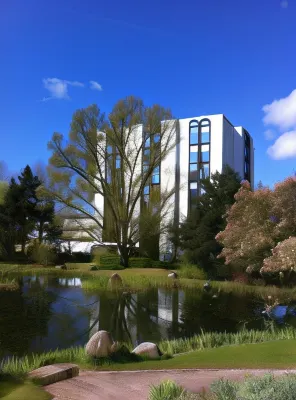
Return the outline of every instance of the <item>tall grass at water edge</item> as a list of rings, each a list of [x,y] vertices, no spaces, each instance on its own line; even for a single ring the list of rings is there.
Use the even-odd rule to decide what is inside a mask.
[[[285,339],[296,339],[296,329],[290,328],[286,328],[281,330],[267,331],[246,330],[236,333],[203,333],[187,339],[165,340],[158,343],[160,350],[166,355],[171,355],[178,356],[178,353],[184,353],[196,350],[200,350],[230,345],[238,345],[250,343],[257,343]],[[27,355],[23,357],[10,357],[0,363],[0,373],[4,373],[16,376],[24,376],[30,371],[45,365],[56,363],[75,363],[87,367],[93,367],[133,361],[141,361],[141,357],[137,360],[132,358],[125,352],[119,352],[115,357],[107,359],[103,359],[97,364],[91,357],[87,356],[83,347],[73,347],[68,349],[51,351],[40,354]],[[133,348],[131,343],[125,344],[125,346],[130,352]]]

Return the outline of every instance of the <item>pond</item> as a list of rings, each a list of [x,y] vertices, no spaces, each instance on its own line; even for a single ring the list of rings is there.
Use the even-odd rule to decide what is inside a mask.
[[[33,276],[19,278],[19,290],[0,292],[0,358],[14,354],[20,356],[34,352],[40,352],[73,346],[84,345],[94,333],[100,330],[109,330],[117,341],[132,341],[134,345],[143,341],[157,342],[163,339],[189,337],[202,331],[236,332],[242,329],[265,329],[263,309],[264,301],[250,296],[238,296],[232,293],[215,293],[194,289],[153,289],[137,293],[91,293],[84,291],[79,278],[69,278]],[[296,325],[294,306],[279,305],[273,312],[273,318],[280,324]]]

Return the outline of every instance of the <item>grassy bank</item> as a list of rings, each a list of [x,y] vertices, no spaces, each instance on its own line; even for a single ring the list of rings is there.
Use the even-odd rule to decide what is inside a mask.
[[[6,400],[48,400],[52,399],[52,396],[41,388],[29,381],[18,379],[14,377],[2,375],[0,373],[0,398]]]
[[[289,328],[279,331],[272,332],[262,331],[243,331],[235,334],[225,333],[207,333],[188,339],[179,339],[171,341],[162,341],[157,345],[165,355],[176,355],[170,359],[164,356],[161,361],[148,361],[132,356],[126,352],[118,354],[108,359],[103,359],[96,363],[86,355],[83,347],[78,347],[27,356],[20,358],[12,358],[0,364],[0,368],[4,373],[19,377],[23,377],[30,371],[45,365],[64,362],[75,363],[86,369],[121,370],[177,368],[208,368],[217,367],[221,363],[220,368],[234,368],[236,364],[252,368],[252,359],[254,363],[254,368],[258,367],[255,362],[264,363],[264,357],[260,360],[257,356],[257,344],[266,344],[272,351],[270,358],[264,366],[268,367],[268,361],[275,362],[280,361],[283,368],[293,366],[288,363],[293,359],[295,369],[296,368],[296,329]],[[132,344],[127,344],[128,351],[132,351]],[[294,345],[295,347],[287,359],[285,358]],[[215,358],[216,350],[219,350],[218,354],[217,363]],[[241,351],[242,360],[237,359]],[[251,352],[246,359],[245,354]],[[274,348],[278,350],[273,352]]]
[[[108,270],[90,271],[90,263],[67,264],[68,270],[60,270],[53,267],[44,267],[36,265],[20,265],[0,263],[0,270],[5,276],[12,277],[18,275],[53,275],[61,277],[76,277],[81,279],[85,290],[92,291],[105,290],[109,279],[112,274],[116,272],[122,277],[124,285],[124,289],[141,290],[157,287],[171,288],[173,287],[199,289],[203,289],[205,281],[197,279],[181,278],[175,281],[167,277],[169,271],[164,269],[150,268],[130,268],[118,271]],[[296,288],[280,288],[273,286],[255,286],[234,282],[226,282],[216,281],[211,283],[213,294],[222,291],[225,293],[233,293],[237,295],[252,295],[256,297],[264,297],[271,296],[282,301],[296,299]]]

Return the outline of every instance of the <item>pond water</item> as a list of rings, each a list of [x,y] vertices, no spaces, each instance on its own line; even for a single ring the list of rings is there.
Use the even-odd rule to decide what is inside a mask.
[[[143,341],[157,341],[181,337],[189,337],[202,331],[236,332],[244,328],[251,329],[265,329],[263,309],[264,305],[263,300],[223,293],[207,293],[201,290],[155,289],[138,293],[91,293],[83,291],[80,278],[36,277],[19,278],[19,290],[0,292],[0,358],[13,354],[20,356],[33,352],[40,352],[58,348],[64,348],[85,344],[93,334],[99,330],[109,330],[117,341],[132,341],[134,345]],[[273,311],[273,318],[279,323],[296,326],[295,307],[280,305]]]

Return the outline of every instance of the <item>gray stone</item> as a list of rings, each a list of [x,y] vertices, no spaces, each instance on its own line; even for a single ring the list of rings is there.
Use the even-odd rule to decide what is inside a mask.
[[[119,274],[115,273],[110,277],[108,284],[108,287],[112,289],[117,289],[122,287],[123,283],[122,279]]]
[[[168,277],[172,279],[177,279],[178,277],[178,275],[174,272],[172,272],[168,274]]]
[[[102,357],[107,357],[111,355],[117,348],[117,345],[113,340],[110,333],[106,331],[102,330],[94,334],[90,339],[86,345],[85,348],[86,353],[90,356],[99,358]]]
[[[132,352],[133,353],[138,355],[147,357],[150,359],[159,359],[159,358],[162,354],[160,350],[156,344],[149,342],[143,342],[135,348]]]
[[[55,266],[56,269],[60,269],[67,270],[67,268],[66,264],[62,264],[64,265],[59,265]]]
[[[76,364],[64,363],[59,364],[54,364],[42,367],[32,371],[28,375],[30,379],[32,379],[42,385],[48,385],[63,380],[75,377],[79,375],[79,368]]]

